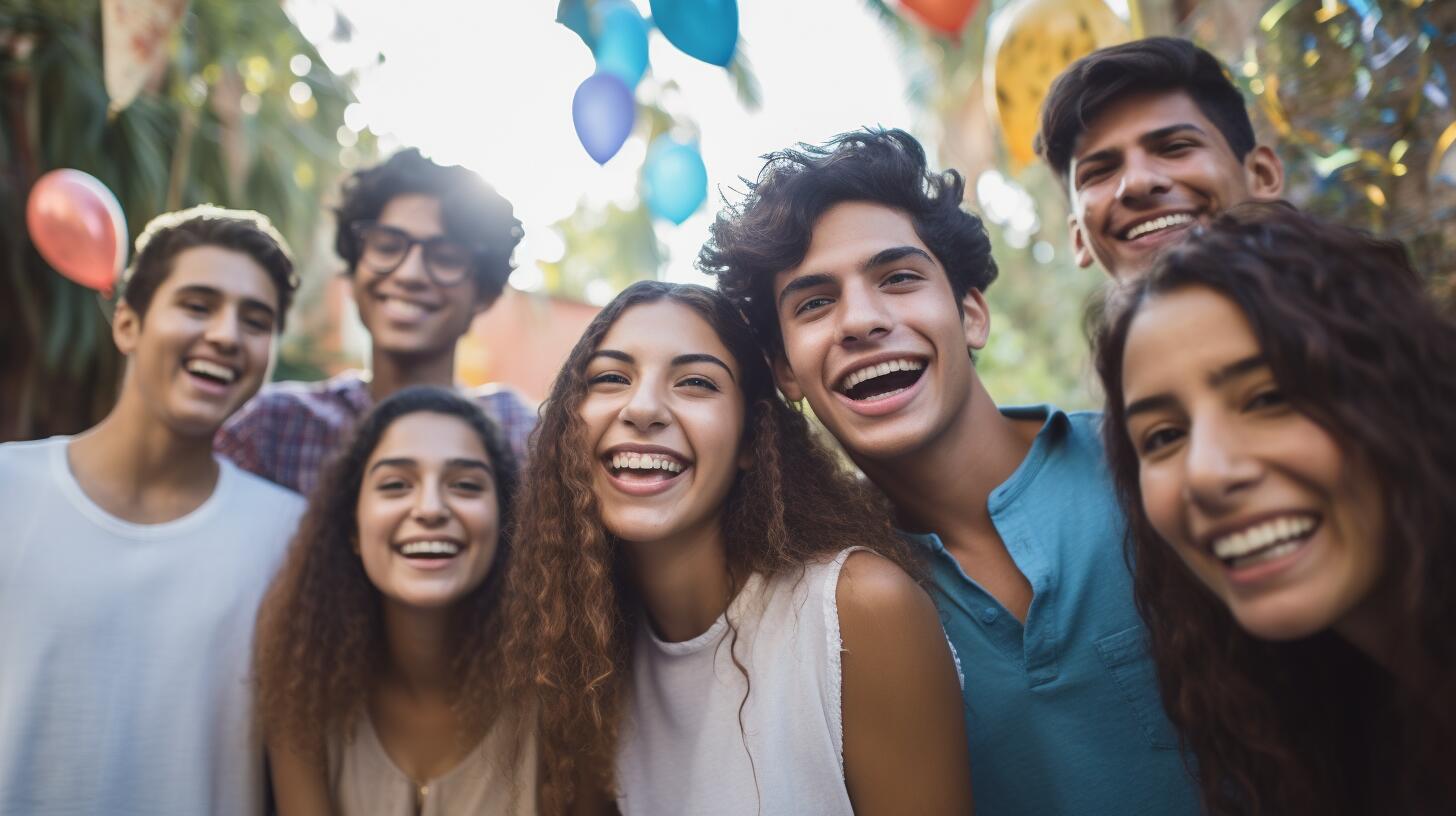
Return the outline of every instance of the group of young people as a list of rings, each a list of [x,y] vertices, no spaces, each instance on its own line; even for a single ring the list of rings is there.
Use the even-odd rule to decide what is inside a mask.
[[[297,281],[280,238],[256,215],[201,208],[162,217],[143,234],[117,308],[113,334],[129,365],[116,410],[86,433],[0,448],[0,812],[258,813],[269,799],[279,813],[1127,814],[1448,813],[1455,807],[1455,625],[1456,322],[1429,298],[1400,245],[1313,218],[1284,203],[1280,160],[1256,140],[1242,99],[1214,58],[1186,41],[1155,37],[1099,51],[1075,63],[1050,90],[1037,147],[1068,191],[1075,257],[1111,277],[1091,331],[1106,413],[998,406],[978,378],[974,353],[993,340],[985,292],[998,275],[982,221],[962,207],[963,177],[930,169],[922,146],[900,130],[866,130],[768,155],[759,178],[719,214],[698,263],[718,287],[638,282],[603,308],[572,350],[538,414],[508,389],[466,393],[453,388],[454,343],[502,291],[521,230],[508,203],[472,174],[403,152],[345,184],[336,238],[371,345],[371,370],[315,384],[263,383]]]

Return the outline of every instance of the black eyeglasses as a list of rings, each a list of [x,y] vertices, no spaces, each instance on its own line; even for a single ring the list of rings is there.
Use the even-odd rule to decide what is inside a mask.
[[[464,243],[441,235],[421,240],[398,228],[371,222],[355,222],[351,228],[362,244],[361,260],[376,276],[384,276],[396,271],[416,244],[421,246],[423,263],[427,274],[438,286],[447,287],[460,283],[471,271],[474,248]]]

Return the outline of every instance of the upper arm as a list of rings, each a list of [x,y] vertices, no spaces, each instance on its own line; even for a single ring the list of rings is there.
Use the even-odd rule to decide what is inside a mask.
[[[842,640],[842,695],[845,779],[850,797],[857,814],[964,814],[972,811],[970,772],[962,699],[954,663],[937,612],[927,593],[896,565],[873,553],[858,551],[846,558],[836,592]]]
[[[333,814],[335,810],[329,796],[326,770],[320,758],[312,757],[287,740],[269,739],[268,744],[268,760],[278,816],[317,816],[321,814]]]

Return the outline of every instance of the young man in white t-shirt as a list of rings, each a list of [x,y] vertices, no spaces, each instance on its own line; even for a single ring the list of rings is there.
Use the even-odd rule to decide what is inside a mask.
[[[252,724],[249,672],[255,612],[305,504],[302,498],[213,456],[212,437],[224,420],[256,392],[266,377],[297,279],[282,240],[262,216],[208,207],[164,215],[147,226],[115,312],[112,336],[128,362],[118,404],[101,423],[77,436],[0,445],[0,700],[0,813],[245,814],[262,810],[261,751]]]

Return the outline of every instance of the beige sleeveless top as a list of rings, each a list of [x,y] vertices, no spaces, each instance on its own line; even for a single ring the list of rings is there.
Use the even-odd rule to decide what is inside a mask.
[[[419,785],[398,768],[389,757],[366,714],[359,717],[351,740],[331,742],[328,753],[330,791],[341,816],[454,816],[458,814],[507,814],[525,816],[536,813],[537,755],[534,731],[530,731],[517,752],[506,716],[497,720],[485,737],[456,767],[443,775]]]

